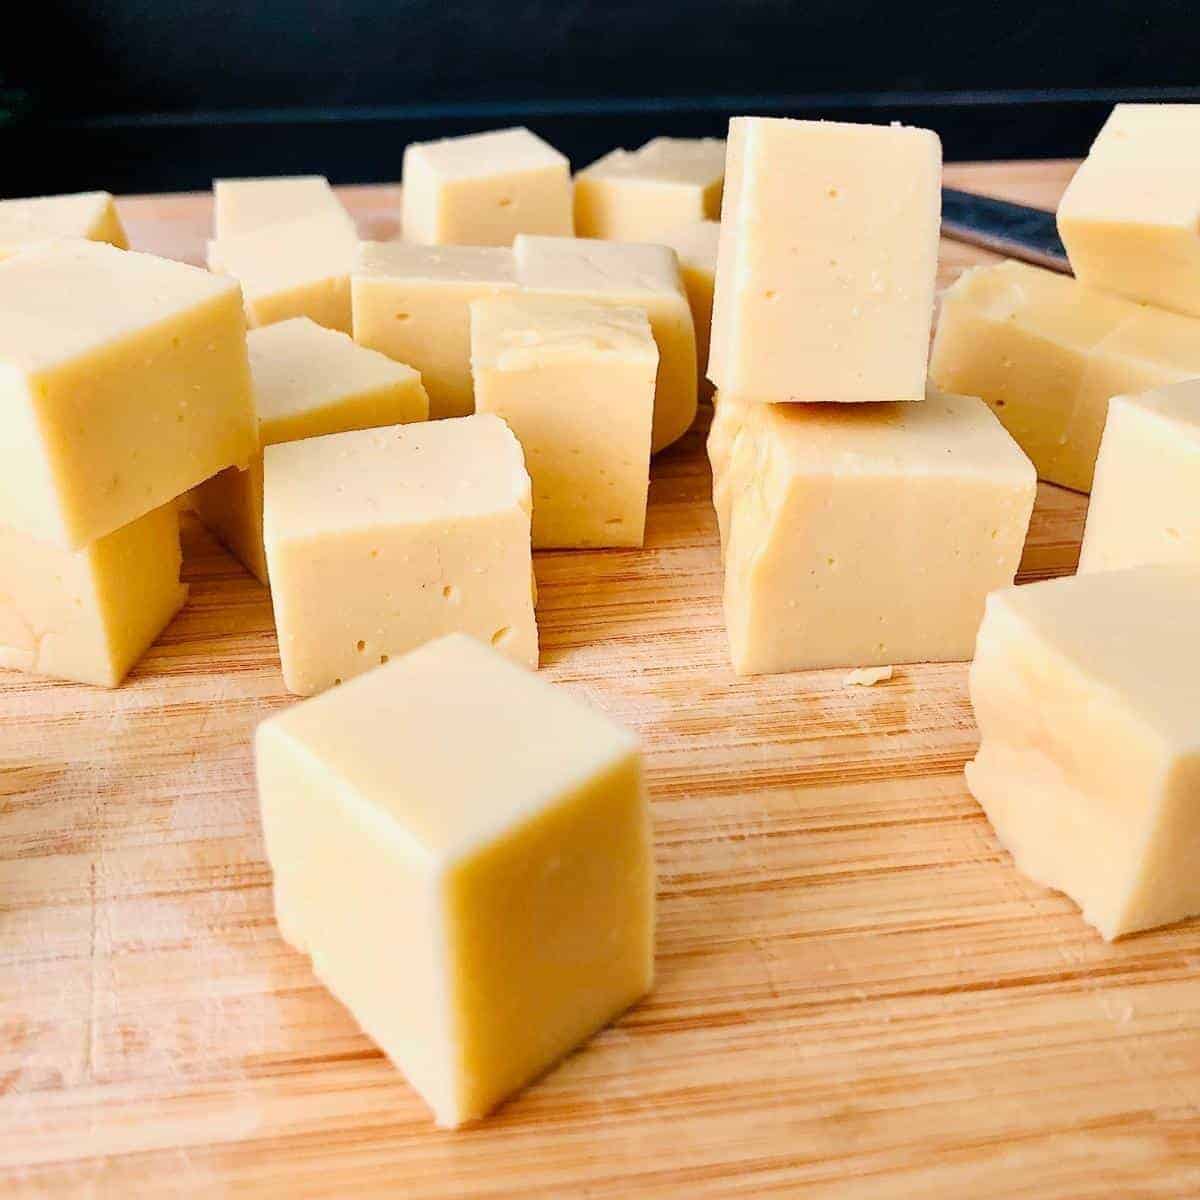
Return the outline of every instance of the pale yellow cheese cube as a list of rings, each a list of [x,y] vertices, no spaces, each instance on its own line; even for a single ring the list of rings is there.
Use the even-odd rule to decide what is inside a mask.
[[[738,674],[969,659],[987,592],[1014,579],[1036,494],[1036,474],[1025,455],[979,399],[930,393],[924,402],[860,405],[763,404],[718,394],[708,448],[725,566],[724,605],[733,666]]]
[[[477,301],[471,305],[473,370],[477,411],[501,416],[522,443],[533,492],[532,543],[535,548],[572,548],[643,545],[658,352],[645,311],[596,305],[567,298],[518,295]]]
[[[235,277],[242,286],[248,324],[254,328],[304,315],[322,326],[348,333],[352,330],[350,279],[359,243],[352,224],[337,214],[319,213],[281,224],[271,225],[208,243],[208,263],[210,270]]]
[[[1169,105],[1139,104],[1117,106],[1060,200],[1057,225],[1076,277],[1084,284],[1193,316],[1200,314],[1200,107],[1190,104]]]
[[[1200,602],[1200,568],[1156,566],[1082,575],[1000,590],[989,597],[970,677],[971,696],[982,739],[978,755],[967,767],[967,781],[1020,870],[1039,882],[1063,891],[1081,906],[1084,918],[1107,939],[1200,914],[1200,645],[1194,633]]]
[[[82,193],[0,201],[0,260],[31,245],[60,238],[75,238],[107,243],[121,249],[128,249],[127,238],[112,196],[106,192]]]
[[[99,686],[116,687],[183,604],[188,590],[179,580],[181,560],[178,521],[174,503],[167,503],[76,552],[0,525],[0,666]]]
[[[575,176],[575,228],[577,236],[633,242],[658,242],[666,232],[685,224],[720,218],[725,168],[725,141],[718,139],[696,139],[657,137],[635,151],[617,149],[583,169]]]
[[[450,632],[469,632],[522,664],[537,666],[530,538],[530,482],[518,441],[500,418],[484,415],[343,433],[266,447],[264,463],[264,535],[284,680],[290,692],[308,695],[352,677],[389,658]]]
[[[339,219],[353,232],[353,222],[324,176],[294,176],[285,177],[219,179],[214,181],[214,239],[219,241],[228,237],[257,232],[264,228],[324,214]]]
[[[1105,571],[1143,565],[1184,563],[1200,566],[1200,380],[1194,380],[1137,396],[1115,396],[1111,399],[1098,459],[1079,563],[1079,572]]]
[[[766,118],[735,118],[730,122],[726,184],[713,309],[709,378],[721,391],[766,401],[919,401],[924,394],[940,224],[941,147],[937,135],[925,129]]]
[[[402,243],[369,243],[362,243],[353,277],[353,316],[355,341],[418,369],[428,394],[431,418],[467,416],[475,410],[470,366],[470,305],[473,300],[517,290],[515,267],[511,250],[501,248],[412,246]]]
[[[248,462],[257,445],[240,291],[234,283],[189,266],[88,241],[65,241],[25,251],[0,263],[0,397],[4,411],[4,436],[0,441],[0,521],[38,538],[77,550],[169,501],[223,468]]]
[[[720,221],[706,220],[674,228],[661,234],[659,240],[676,251],[679,262],[682,279],[692,312],[696,338],[698,370],[701,396],[711,396],[712,386],[705,376],[709,353],[715,277],[720,229]]]
[[[1145,307],[1083,286],[1068,277],[1021,263],[1006,262],[967,271],[944,296],[930,364],[930,378],[939,388],[979,395],[986,401],[1033,460],[1041,478],[1082,491],[1089,491],[1110,396],[1164,386],[1200,373],[1200,321]]]
[[[681,437],[691,428],[697,409],[697,381],[694,325],[675,253],[667,247],[582,239],[520,236],[513,241],[517,281],[523,290],[535,294],[574,297],[598,304],[645,309],[659,350],[652,449],[656,453]]]
[[[521,232],[571,236],[573,232],[571,179],[568,159],[526,128],[509,129],[408,145],[403,162],[402,224],[404,240],[420,244],[462,244],[482,246],[510,246],[515,235]]]
[[[255,737],[258,784],[279,928],[430,1106],[439,1125],[455,1126],[482,1116],[642,997],[653,978],[654,874],[650,820],[636,740],[607,718],[462,634],[438,640],[321,697],[304,702],[261,724]]]
[[[355,345],[348,335],[324,328],[303,317],[251,331],[247,339],[260,438],[263,446],[345,431],[426,420],[429,403],[418,372],[381,354]],[[268,583],[263,537],[262,454],[257,454],[247,470],[227,469],[192,491],[193,506],[201,520],[262,583]]]

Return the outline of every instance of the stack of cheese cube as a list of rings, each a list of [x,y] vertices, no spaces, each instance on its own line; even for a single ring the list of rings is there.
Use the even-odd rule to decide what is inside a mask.
[[[1036,478],[1026,457],[980,400],[925,390],[939,232],[941,147],[934,133],[919,129],[741,117],[731,122],[708,373],[718,391],[709,447],[725,570],[725,610],[734,670],[743,673],[969,658],[988,591],[1015,577],[1033,504]]]
[[[1044,478],[1091,494],[1078,576],[1000,591],[990,597],[971,674],[971,694],[982,737],[967,780],[1019,867],[1038,880],[1067,892],[1106,938],[1200,913],[1200,717],[1195,615],[1200,606],[1200,178],[1200,109],[1190,105],[1117,105],[1063,196],[1057,219],[1076,279],[1011,262],[970,272],[947,295],[931,367],[939,382],[979,389],[1026,448]]]
[[[938,386],[983,396],[1030,456],[1043,479],[1083,492],[1090,492],[1110,397],[1166,387],[1200,375],[1200,158],[1193,149],[1200,133],[1200,108],[1193,105],[1118,104],[1062,197],[1057,221],[1076,279],[1014,261],[968,270],[945,296],[929,372]]]
[[[246,465],[256,448],[241,296],[236,284],[182,264],[126,251],[124,234],[109,195],[93,194],[0,203],[0,384],[6,431],[0,449],[0,664],[104,687],[117,685],[184,602],[186,588],[181,585],[177,498],[219,470]]]

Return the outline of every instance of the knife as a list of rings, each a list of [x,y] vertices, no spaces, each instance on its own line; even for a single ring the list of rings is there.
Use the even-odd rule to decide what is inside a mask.
[[[1055,213],[994,198],[943,187],[942,192],[942,232],[944,236],[1065,273],[1071,273],[1066,252],[1057,234]]]

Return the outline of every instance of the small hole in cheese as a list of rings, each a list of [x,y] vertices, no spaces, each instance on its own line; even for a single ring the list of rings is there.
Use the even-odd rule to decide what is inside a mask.
[[[491,645],[498,647],[506,643],[511,639],[512,632],[511,627],[505,626],[495,631],[491,638]]]
[[[365,652],[366,644],[364,640],[360,639],[356,644],[356,648],[359,653]]]
[[[400,321],[406,321],[410,319],[410,314],[407,312],[397,312],[395,315],[395,320]]]
[[[498,206],[502,208],[506,208],[512,205],[513,201],[511,197],[501,197],[498,201]]]
[[[442,589],[442,595],[445,600],[453,602],[457,602],[458,598],[458,589],[453,585],[447,584]]]
[[[385,653],[379,656],[379,661],[381,665],[388,663],[389,659],[389,655]]]

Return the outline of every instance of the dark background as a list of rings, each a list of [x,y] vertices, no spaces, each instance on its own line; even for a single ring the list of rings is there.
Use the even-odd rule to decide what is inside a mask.
[[[634,145],[657,133],[721,135],[731,112],[919,122],[940,131],[948,159],[1055,156],[1081,153],[1113,102],[1123,99],[1200,99],[1200,3],[1195,0],[1060,0],[959,3],[937,0],[418,0],[248,0],[242,4],[204,0],[6,0],[13,10],[0,49],[0,194],[16,195],[100,188],[128,192],[208,187],[213,176],[313,171],[342,182],[395,180],[407,141],[515,123],[527,123],[582,165],[617,144]]]

